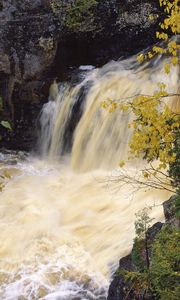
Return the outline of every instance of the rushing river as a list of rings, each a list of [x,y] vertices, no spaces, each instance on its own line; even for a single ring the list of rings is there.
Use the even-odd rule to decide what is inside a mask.
[[[68,84],[59,84],[56,97],[51,97],[50,101],[44,105],[38,121],[39,127],[38,154],[34,155],[11,152],[0,153],[0,172],[5,175],[3,180],[5,185],[0,195],[0,299],[15,300],[49,299],[54,300],[85,300],[98,299],[105,300],[110,277],[117,266],[119,258],[127,254],[131,248],[133,242],[135,213],[145,206],[154,206],[150,213],[154,220],[163,220],[163,215],[161,203],[171,195],[164,191],[157,191],[150,189],[136,189],[132,186],[122,184],[117,179],[119,175],[118,162],[127,158],[128,142],[131,133],[127,126],[132,117],[128,114],[118,111],[112,114],[102,109],[100,103],[108,98],[118,100],[141,93],[150,94],[157,89],[156,82],[167,81],[162,71],[162,64],[157,61],[142,68],[136,67],[135,58],[119,62],[111,62],[102,68],[84,72],[82,81],[75,86]],[[125,166],[125,171],[132,176],[137,176],[144,165],[143,161],[131,161]],[[168,79],[168,88],[172,92],[176,88],[177,76],[174,69]]]

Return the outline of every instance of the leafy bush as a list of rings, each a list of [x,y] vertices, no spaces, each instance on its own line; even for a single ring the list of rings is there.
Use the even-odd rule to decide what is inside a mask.
[[[151,261],[150,276],[151,284],[157,299],[166,300],[179,300],[180,290],[179,282],[180,274],[179,270],[180,254],[180,233],[179,229],[169,225],[163,228],[160,232],[153,246],[152,258]]]
[[[132,261],[134,270],[130,272],[125,270],[120,269],[118,273],[124,276],[127,288],[127,294],[133,290],[133,294],[136,299],[145,299],[151,297],[150,299],[168,300],[179,300],[180,288],[179,284],[180,272],[179,264],[180,260],[180,229],[170,224],[164,225],[153,241],[149,239],[148,234],[144,235],[144,240],[142,240],[142,236],[136,231],[137,236],[135,237],[132,253]],[[138,227],[142,229],[140,233],[145,233],[144,229],[149,223],[150,218],[143,213],[141,218],[138,219]],[[179,210],[180,202],[180,198],[177,197],[179,201],[175,201],[175,215]],[[144,255],[148,253],[148,266],[147,263],[147,256]],[[136,230],[137,228],[137,221],[136,223]]]

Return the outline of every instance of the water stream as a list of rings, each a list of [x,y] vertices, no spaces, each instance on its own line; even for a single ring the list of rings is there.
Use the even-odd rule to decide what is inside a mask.
[[[13,300],[49,299],[54,300],[85,300],[98,299],[105,300],[110,277],[117,266],[119,258],[127,254],[131,250],[134,234],[134,227],[135,213],[145,206],[155,205],[151,212],[155,220],[163,220],[163,215],[161,203],[171,195],[165,191],[157,191],[150,189],[134,191],[132,187],[113,182],[113,178],[118,176],[118,161],[127,158],[128,142],[131,133],[127,126],[132,117],[129,113],[116,112],[112,114],[101,108],[101,102],[109,98],[119,100],[141,93],[152,94],[157,88],[156,82],[167,82],[168,91],[175,91],[178,78],[174,68],[168,80],[162,71],[162,63],[156,62],[138,68],[135,57],[127,60],[118,62],[111,62],[100,69],[88,70],[79,84],[75,85],[68,83],[58,85],[58,95],[45,104],[39,117],[39,124],[38,155],[34,156],[11,152],[1,153],[0,160],[0,173],[6,175],[4,180],[5,186],[0,196],[0,299]],[[144,165],[144,161],[130,161],[126,166],[126,172],[132,175],[138,173]]]

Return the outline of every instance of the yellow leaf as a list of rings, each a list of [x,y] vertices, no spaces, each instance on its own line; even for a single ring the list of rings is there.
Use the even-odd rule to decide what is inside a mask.
[[[149,173],[145,171],[143,173],[144,178],[148,178],[149,177]]]
[[[152,21],[155,19],[155,16],[151,14],[151,16],[150,14],[148,18],[151,22]]]
[[[171,61],[174,66],[176,66],[178,63],[178,56],[177,58],[176,56],[172,58]]]
[[[122,159],[119,163],[119,166],[122,168],[125,164],[125,163]]]
[[[164,66],[164,70],[166,74],[169,74],[170,72],[170,65],[167,63],[165,63]]]
[[[154,55],[150,52],[148,52],[148,56],[150,60],[153,56]]]
[[[141,63],[143,62],[145,57],[144,58],[144,54],[139,54],[137,57],[138,62]]]

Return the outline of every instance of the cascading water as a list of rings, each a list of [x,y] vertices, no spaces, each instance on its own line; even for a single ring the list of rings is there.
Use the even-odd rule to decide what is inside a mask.
[[[157,205],[167,199],[169,195],[166,191],[140,190],[135,193],[129,186],[118,184],[111,186],[111,175],[118,174],[117,168],[119,160],[126,159],[130,132],[127,126],[131,115],[117,111],[111,114],[101,108],[100,102],[109,98],[117,100],[142,93],[151,94],[157,87],[156,82],[167,82],[168,90],[174,92],[177,84],[176,70],[172,69],[171,76],[167,79],[162,70],[162,63],[156,61],[142,68],[136,66],[135,59],[131,58],[127,60],[118,62],[111,62],[102,68],[90,71],[82,82],[74,86],[67,84],[60,84],[57,97],[45,104],[40,115],[40,133],[38,144],[41,159],[33,158],[20,158],[16,154],[1,155],[1,173],[6,172],[5,187],[0,196],[0,299],[14,300],[19,299],[50,299],[54,300],[97,299],[105,300],[110,276],[118,263],[118,259],[129,252],[131,247],[134,234],[134,227],[135,213],[146,205],[157,204],[151,213],[155,220],[163,218],[162,207]],[[143,162],[131,161],[126,168],[132,174],[137,173]]]
[[[60,89],[57,97],[55,103],[51,101],[45,104],[41,114],[41,133],[40,137],[41,145],[41,154],[46,153],[46,156],[53,160],[61,155],[65,146],[68,127],[71,127],[72,148],[70,158],[71,167],[77,171],[87,171],[97,169],[111,169],[118,166],[119,160],[127,156],[130,131],[127,126],[131,116],[118,110],[111,114],[101,108],[101,102],[108,99],[119,100],[128,98],[134,95],[143,94],[147,94],[152,95],[158,88],[157,84],[162,82],[166,83],[168,91],[174,92],[176,90],[177,78],[175,71],[169,76],[164,75],[162,69],[162,62],[158,67],[146,65],[142,68],[137,68],[134,58],[119,62],[112,62],[100,69],[93,70],[81,83],[74,87],[60,85]],[[74,117],[77,113],[77,102],[78,104],[78,113],[81,112],[76,119],[76,123]],[[87,93],[82,95],[82,91],[87,87]],[[154,66],[159,62],[155,61]]]

